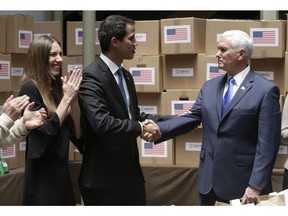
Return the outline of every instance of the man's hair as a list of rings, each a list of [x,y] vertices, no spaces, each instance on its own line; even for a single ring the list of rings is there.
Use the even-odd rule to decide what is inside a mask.
[[[104,53],[108,51],[110,47],[110,43],[112,38],[115,37],[119,40],[122,41],[123,39],[126,35],[127,34],[126,29],[127,24],[135,25],[135,21],[132,19],[124,16],[118,15],[111,15],[104,19],[100,25],[100,27],[98,31],[98,36],[100,44],[101,50]]]
[[[226,31],[221,35],[220,39],[222,38],[226,38],[230,41],[231,45],[234,50],[238,51],[241,49],[245,49],[246,51],[246,59],[248,62],[253,53],[253,49],[254,49],[252,40],[247,33],[240,30],[228,30],[230,31]]]

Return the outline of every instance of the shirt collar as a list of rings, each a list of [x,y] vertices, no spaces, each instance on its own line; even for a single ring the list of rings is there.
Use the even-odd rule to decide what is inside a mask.
[[[119,68],[117,65],[106,56],[102,53],[101,52],[100,57],[106,64],[112,73],[114,75],[117,71]]]
[[[241,86],[240,85],[243,81],[250,70],[250,65],[248,65],[245,69],[234,76],[234,80],[235,80],[237,86]],[[228,78],[229,80],[230,75]]]

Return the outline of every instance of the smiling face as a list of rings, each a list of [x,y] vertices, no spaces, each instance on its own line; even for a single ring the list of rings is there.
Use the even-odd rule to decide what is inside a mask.
[[[58,75],[59,75],[62,64],[63,63],[62,50],[60,46],[57,42],[54,42],[52,45],[51,50],[49,56],[49,68],[51,73],[54,77]]]

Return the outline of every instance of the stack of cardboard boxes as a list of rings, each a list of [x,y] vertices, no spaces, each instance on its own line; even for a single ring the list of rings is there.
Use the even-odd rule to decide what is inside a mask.
[[[189,110],[196,98],[204,82],[226,72],[218,69],[216,55],[219,36],[225,31],[231,29],[240,29],[252,36],[261,32],[269,31],[273,35],[274,41],[259,41],[255,38],[255,50],[251,60],[251,64],[254,70],[279,86],[281,93],[280,103],[282,108],[284,102],[284,98],[288,89],[288,83],[285,79],[288,71],[288,53],[287,36],[287,22],[282,20],[267,21],[253,20],[239,20],[205,19],[191,17],[187,18],[180,18],[142,21],[136,21],[136,38],[138,42],[134,59],[124,61],[123,66],[132,73],[135,82],[140,110],[153,114],[180,114]],[[2,105],[10,94],[17,95],[20,87],[19,82],[23,73],[23,68],[29,44],[34,37],[43,34],[53,35],[62,43],[63,39],[61,23],[56,21],[50,22],[34,22],[33,16],[14,14],[14,15],[0,15],[0,26],[2,30],[0,34],[0,64],[7,69],[6,76],[1,72],[0,81],[0,105]],[[197,129],[189,133],[156,145],[144,141],[138,138],[138,144],[140,155],[140,163],[147,165],[186,165],[197,167],[199,163],[199,156],[201,148],[202,132],[201,124]],[[83,22],[67,22],[67,57],[65,55],[62,69],[64,74],[74,67],[83,68]],[[7,157],[9,169],[24,166],[25,140],[16,146],[12,157]],[[281,144],[278,156],[274,168],[282,168],[287,156],[287,146]],[[101,22],[95,21],[95,57],[101,53],[97,32]],[[82,160],[81,154],[71,144],[69,160]]]

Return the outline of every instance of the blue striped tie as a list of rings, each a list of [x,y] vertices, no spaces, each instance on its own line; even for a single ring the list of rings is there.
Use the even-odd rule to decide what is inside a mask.
[[[230,77],[228,83],[228,88],[223,98],[222,105],[222,109],[221,116],[223,116],[225,112],[226,111],[231,99],[232,99],[233,90],[233,86],[235,83],[235,79],[232,77]]]

